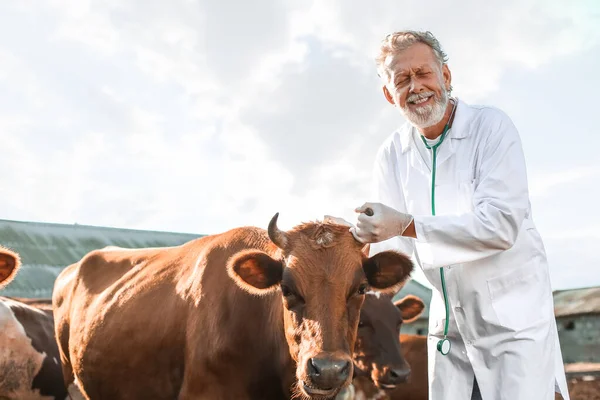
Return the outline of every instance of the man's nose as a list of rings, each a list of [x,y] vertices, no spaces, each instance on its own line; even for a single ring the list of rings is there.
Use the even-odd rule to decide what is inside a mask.
[[[409,94],[412,93],[418,93],[422,91],[423,91],[423,86],[419,80],[414,77],[411,77],[410,79]]]

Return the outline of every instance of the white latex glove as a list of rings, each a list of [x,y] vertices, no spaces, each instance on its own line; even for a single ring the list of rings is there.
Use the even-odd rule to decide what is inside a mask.
[[[351,227],[350,230],[356,239],[363,243],[375,243],[383,241],[393,237],[402,235],[403,233],[413,220],[413,215],[402,213],[392,208],[380,203],[366,203],[354,210],[359,214],[356,227]],[[374,211],[372,216],[367,215],[367,209]]]

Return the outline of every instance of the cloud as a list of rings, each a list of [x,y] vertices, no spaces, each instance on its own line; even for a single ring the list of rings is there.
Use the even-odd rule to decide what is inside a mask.
[[[548,195],[552,192],[559,189],[566,184],[578,183],[583,180],[590,182],[598,181],[598,177],[600,177],[600,166],[592,165],[591,166],[577,167],[562,171],[533,175],[530,181],[530,197],[543,197]]]
[[[541,133],[554,132],[546,123],[542,94],[533,106],[525,100],[533,88],[523,84],[532,80],[530,70],[548,74],[543,83],[571,73],[571,69],[552,70],[555,61],[568,60],[598,46],[598,15],[596,3],[513,1],[481,4],[473,1],[461,8],[442,2],[421,8],[389,0],[370,4],[362,2],[318,1],[298,3],[263,0],[258,2],[208,1],[141,2],[53,0],[44,4],[25,0],[0,4],[0,68],[0,140],[5,151],[0,161],[2,186],[11,188],[11,195],[0,200],[1,217],[204,233],[213,233],[241,225],[265,226],[277,210],[283,228],[330,213],[352,221],[355,207],[369,200],[370,174],[377,147],[404,119],[383,98],[372,58],[381,37],[388,31],[410,27],[433,30],[449,53],[456,94],[472,101],[496,102],[504,92],[511,114],[528,121],[531,144],[538,146]],[[596,164],[564,159],[553,169],[533,163],[531,185],[540,227],[547,234],[565,222],[556,209],[564,210],[564,187],[580,191],[582,182],[598,177]],[[557,245],[561,239],[549,236],[555,260],[565,255]],[[584,90],[564,84],[563,98]],[[570,201],[578,208],[588,207],[588,200],[578,198]],[[521,78],[506,90],[507,76]],[[591,79],[586,90],[596,92]],[[582,225],[573,217],[574,231]],[[565,103],[553,102],[563,111]]]
[[[536,68],[556,58],[592,48],[600,39],[599,21],[600,7],[593,0],[575,3],[540,0],[514,0],[499,2],[463,2],[459,8],[454,4],[440,2],[430,3],[421,7],[390,0],[374,4],[354,1],[314,1],[309,20],[312,24],[312,28],[323,42],[334,48],[341,46],[350,48],[355,58],[370,67],[379,42],[386,33],[403,29],[430,30],[436,35],[449,56],[455,89],[465,96],[480,100],[499,89],[498,84],[503,74],[515,67]]]

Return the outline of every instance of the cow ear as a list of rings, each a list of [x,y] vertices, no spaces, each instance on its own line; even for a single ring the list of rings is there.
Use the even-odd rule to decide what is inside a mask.
[[[375,290],[385,293],[389,293],[397,291],[405,282],[410,276],[413,270],[413,263],[407,256],[395,251],[388,250],[376,254],[369,258],[365,258],[363,262],[363,269],[370,286]]]
[[[230,261],[228,267],[228,273],[238,286],[250,293],[261,295],[268,293],[277,289],[279,283],[281,282],[283,273],[283,266],[282,262],[274,259],[264,252],[253,250],[247,250],[239,253],[233,256]]]
[[[418,297],[413,295],[408,295],[403,298],[393,303],[400,311],[402,316],[403,322],[408,323],[414,322],[422,313],[424,308],[424,304],[422,300]]]
[[[20,259],[18,254],[7,249],[0,247],[0,289],[4,288],[7,285],[14,279],[20,266]]]

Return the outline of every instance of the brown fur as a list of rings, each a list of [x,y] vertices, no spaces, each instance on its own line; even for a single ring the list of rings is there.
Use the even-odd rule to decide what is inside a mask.
[[[403,322],[415,320],[422,312],[424,304],[418,297],[410,295],[392,303],[391,296],[368,295],[361,310],[359,330],[354,352],[354,361],[356,368],[356,377],[368,377],[373,385],[380,389],[389,391],[395,386],[404,384],[406,380],[406,375],[410,373],[410,364],[404,359],[402,346],[399,339],[399,332]],[[365,383],[361,383],[361,387],[365,387]]]
[[[277,248],[261,228],[245,227],[198,239],[177,247],[133,250],[117,249],[93,251],[77,263],[66,268],[56,280],[53,296],[56,330],[67,385],[77,379],[84,395],[95,400],[145,398],[212,399],[284,399],[290,396],[290,389],[305,396],[304,389],[294,381],[303,379],[307,360],[319,354],[337,358],[349,358],[354,344],[359,312],[364,296],[357,293],[362,283],[367,281],[363,268],[366,259],[347,228],[328,224],[306,223],[287,233],[286,250]],[[399,268],[406,272],[407,257],[397,254],[395,258],[387,258],[370,272],[373,281],[380,275],[395,275],[390,270]],[[293,288],[296,298],[282,297],[279,281]]]
[[[428,372],[427,349],[427,336],[421,335],[400,335],[400,340],[405,358],[411,367],[411,374],[408,380],[405,384],[400,385],[393,391],[389,395],[391,400],[428,400]]]
[[[428,400],[428,380],[427,347],[427,337],[418,335],[400,335],[402,349],[403,355],[406,361],[411,367],[411,374],[406,382],[399,385],[392,391],[386,391],[378,388],[370,377],[364,376],[358,376],[353,380],[354,390],[354,396],[345,400]]]

